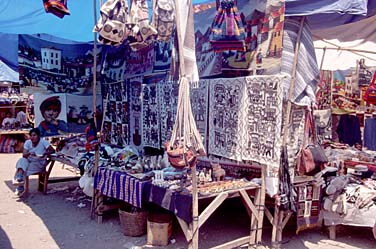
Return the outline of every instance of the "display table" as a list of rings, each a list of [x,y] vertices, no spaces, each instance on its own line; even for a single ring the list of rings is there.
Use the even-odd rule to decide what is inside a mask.
[[[372,162],[357,161],[349,160],[344,160],[344,165],[345,169],[352,168],[353,168],[357,165],[363,165],[368,167],[368,169],[374,172],[376,172],[376,163]]]
[[[324,224],[329,227],[329,235],[330,239],[336,239],[336,225],[346,225],[364,227],[374,227],[376,220],[376,205],[371,199],[368,201],[369,198],[376,197],[376,191],[368,188],[362,185],[350,185],[346,187],[346,202],[345,213],[341,214],[334,212],[323,210],[322,212],[323,216]]]
[[[113,170],[106,168],[98,168],[94,181],[94,187],[97,192],[94,203],[94,210],[100,224],[102,221],[103,212],[112,209],[119,208],[119,205],[114,204],[108,205],[104,204],[103,199],[106,196],[121,200],[140,208],[143,207],[143,203],[150,202],[155,203],[161,207],[170,211],[175,215],[184,233],[187,242],[192,243],[193,237],[198,235],[198,230],[221,204],[228,198],[237,197],[241,197],[251,219],[251,224],[250,235],[221,245],[221,247],[230,248],[246,244],[256,244],[261,242],[262,229],[264,209],[264,202],[265,190],[264,186],[253,185],[237,189],[231,189],[216,193],[199,196],[199,200],[211,199],[210,203],[202,213],[197,217],[192,217],[192,196],[189,191],[185,191],[177,192],[160,186],[154,185],[149,181],[142,181],[130,175],[125,172]],[[197,231],[194,231],[192,223],[198,221]],[[252,202],[250,196],[255,197]]]
[[[29,132],[31,128],[26,128],[28,129],[0,129],[0,135],[6,135],[23,134],[29,134]]]

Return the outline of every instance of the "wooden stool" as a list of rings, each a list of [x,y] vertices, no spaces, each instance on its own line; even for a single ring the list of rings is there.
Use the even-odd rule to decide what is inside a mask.
[[[33,174],[31,175],[38,175],[38,191],[43,192],[43,194],[47,194],[47,188],[50,174],[52,170],[53,166],[55,162],[54,160],[49,160],[46,165],[46,167],[45,171]],[[26,176],[25,179],[25,194],[28,194],[29,188],[29,176]]]
[[[43,192],[43,194],[47,194],[47,188],[49,175],[47,171],[43,171],[45,172],[40,172],[32,175],[38,175],[38,191]],[[27,194],[29,190],[29,176],[26,176],[25,179],[25,193]]]

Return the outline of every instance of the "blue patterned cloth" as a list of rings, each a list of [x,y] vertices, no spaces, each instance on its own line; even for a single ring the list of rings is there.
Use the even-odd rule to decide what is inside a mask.
[[[117,199],[122,200],[141,209],[142,205],[142,193],[145,183],[123,172],[116,171],[105,168],[99,168],[96,177],[95,175],[94,188],[97,189],[103,195]]]

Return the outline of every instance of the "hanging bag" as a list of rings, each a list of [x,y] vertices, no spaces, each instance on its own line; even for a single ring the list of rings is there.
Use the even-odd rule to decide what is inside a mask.
[[[321,170],[322,164],[328,163],[328,159],[323,148],[321,146],[316,140],[317,136],[316,135],[314,122],[313,115],[313,111],[306,112],[305,118],[305,122],[304,135],[303,140],[302,147],[298,153],[297,160],[297,168],[299,175],[304,175],[309,174],[317,170]],[[307,140],[310,136],[309,133],[310,129],[312,133],[311,140],[307,145]]]
[[[131,0],[130,21],[128,25],[131,31],[129,38],[129,44],[132,49],[136,51],[146,47],[152,43],[158,31],[151,25],[149,23],[148,5],[147,0]]]
[[[125,0],[109,0],[101,6],[100,12],[101,16],[98,22],[94,28],[94,32],[98,32],[99,36],[98,40],[102,43],[108,45],[120,45],[127,37],[129,33],[127,29],[126,24],[128,17],[128,2]]]
[[[242,21],[237,9],[235,0],[221,0],[220,3],[217,0],[217,12],[212,24],[212,30],[211,28],[212,36],[210,42],[212,48],[214,52],[219,52],[231,50],[240,51],[245,51],[245,33]]]
[[[376,79],[376,72],[375,72],[371,83],[368,87],[366,91],[364,96],[363,97],[364,101],[365,101],[369,104],[376,104],[376,87],[375,83]]]
[[[157,0],[155,7],[153,20],[156,28],[158,32],[157,39],[158,41],[169,42],[172,36],[175,26],[175,7],[174,0]]]

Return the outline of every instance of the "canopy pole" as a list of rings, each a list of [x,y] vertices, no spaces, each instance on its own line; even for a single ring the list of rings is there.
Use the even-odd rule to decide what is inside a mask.
[[[287,145],[287,140],[289,133],[290,120],[292,105],[293,97],[295,88],[296,76],[297,65],[299,54],[300,44],[305,17],[303,16],[300,21],[299,31],[298,31],[295,49],[294,54],[293,68],[292,69],[290,86],[288,100],[286,112],[284,117],[285,117],[283,128],[283,133],[282,148]],[[283,231],[282,224],[284,212],[280,209],[276,199],[275,201],[275,206],[273,222],[272,227],[273,225],[272,232],[272,246],[278,246],[282,239],[282,229]],[[281,184],[281,182],[278,183]],[[281,173],[281,168],[280,171]]]
[[[97,123],[96,102],[96,89],[97,79],[96,75],[97,71],[97,36],[96,32],[93,32],[94,36],[93,61],[93,83],[92,81],[93,87],[92,86],[93,96],[93,116],[96,132],[97,134]],[[91,210],[90,215],[92,220],[94,218],[95,210],[97,206],[97,193],[95,189],[93,189],[93,192],[91,206]],[[93,173],[93,177],[95,177],[97,172],[98,165],[99,159],[99,149],[100,145],[96,146],[95,147],[95,155]],[[96,26],[97,22],[97,10],[96,12],[97,7],[96,0],[93,0],[94,10],[94,23]]]

